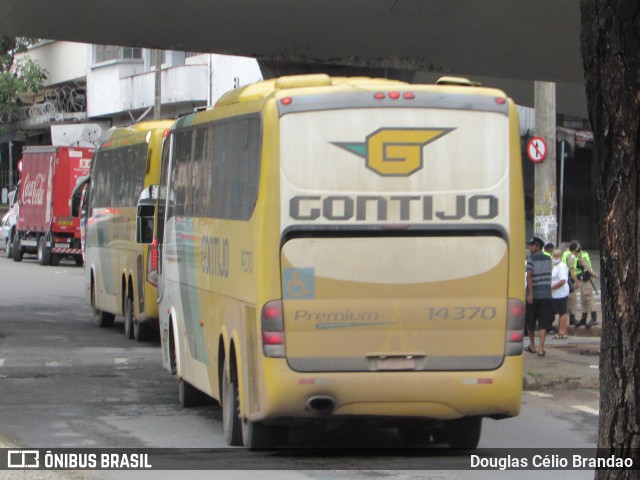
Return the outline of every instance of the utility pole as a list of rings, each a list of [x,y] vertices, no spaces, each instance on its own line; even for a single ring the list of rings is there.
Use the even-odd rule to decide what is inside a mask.
[[[161,50],[155,48],[154,52],[155,56],[155,87],[154,110],[154,120],[161,120],[161,62]]]
[[[534,85],[536,136],[543,138],[547,146],[545,160],[535,165],[534,216],[534,234],[540,236],[547,242],[557,244],[557,230],[558,226],[557,215],[556,170],[556,100],[555,83],[536,81]]]

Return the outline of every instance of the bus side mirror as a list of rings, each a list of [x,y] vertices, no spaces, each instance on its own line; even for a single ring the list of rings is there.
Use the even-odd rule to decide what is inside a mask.
[[[137,208],[136,231],[136,242],[142,244],[149,244],[153,242],[155,219],[155,205],[145,205],[139,203]]]
[[[81,218],[83,200],[86,194],[86,190],[88,186],[90,178],[89,176],[79,178],[77,183],[71,195],[69,203],[70,203],[71,216],[75,218]]]
[[[75,218],[79,218],[80,216],[81,211],[80,207],[81,203],[81,199],[79,195],[77,196],[73,196],[71,199],[71,216]]]
[[[158,198],[158,185],[151,185],[143,190],[140,195],[137,208],[136,225],[136,242],[142,244],[149,244],[153,242],[155,227],[155,221],[156,205]]]

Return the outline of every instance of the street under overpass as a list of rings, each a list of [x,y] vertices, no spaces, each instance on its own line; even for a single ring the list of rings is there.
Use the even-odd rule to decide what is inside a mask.
[[[580,47],[580,13],[578,0],[176,0],[111,0],[104,2],[81,0],[1,0],[0,5],[0,34],[7,36],[23,36],[90,43],[242,55],[258,58],[266,75],[322,71],[338,75],[368,74],[388,76],[416,82],[431,82],[443,74],[467,75],[485,84],[502,88],[521,105],[533,105],[533,80],[557,82],[557,112],[586,118],[586,103]]]

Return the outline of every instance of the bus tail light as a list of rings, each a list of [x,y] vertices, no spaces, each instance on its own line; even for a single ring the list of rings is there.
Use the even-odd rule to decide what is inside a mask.
[[[525,321],[525,306],[520,300],[514,299],[508,299],[507,328],[507,333],[505,355],[510,356],[514,356],[521,355],[523,350],[524,331]]]
[[[148,245],[147,258],[147,281],[151,284],[157,287],[158,283],[158,242],[157,238],[154,238],[153,242]]]
[[[272,358],[285,358],[283,306],[281,300],[275,300],[266,303],[262,308],[261,317],[261,327],[263,348],[264,356]]]

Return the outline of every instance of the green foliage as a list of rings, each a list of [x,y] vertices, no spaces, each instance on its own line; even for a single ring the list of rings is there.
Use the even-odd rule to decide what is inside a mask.
[[[26,51],[29,45],[33,44],[36,40],[27,38],[15,38],[0,36],[0,113],[15,111],[21,104],[19,97],[19,93],[37,92],[42,88],[48,73],[34,61],[27,57],[16,61],[15,55]]]

